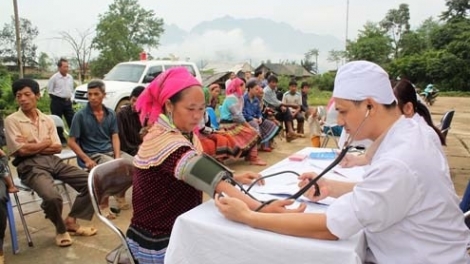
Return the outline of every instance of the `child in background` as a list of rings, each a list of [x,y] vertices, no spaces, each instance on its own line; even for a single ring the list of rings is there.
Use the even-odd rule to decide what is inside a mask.
[[[317,147],[317,148],[321,146],[320,140],[322,132],[321,133],[320,117],[320,113],[319,115],[320,110],[316,107],[309,107],[308,117],[307,122],[309,126],[309,135],[311,139],[312,145],[313,147]]]
[[[18,192],[18,190],[13,183],[13,182],[8,165],[8,159],[5,153],[0,149],[0,178],[3,178],[4,181],[6,186],[9,193],[13,193]]]

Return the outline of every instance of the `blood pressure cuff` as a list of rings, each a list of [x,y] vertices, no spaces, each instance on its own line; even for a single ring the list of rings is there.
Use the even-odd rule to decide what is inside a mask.
[[[212,197],[215,193],[215,189],[218,183],[222,181],[227,181],[233,183],[233,175],[231,171],[226,167],[214,159],[204,154],[202,155],[197,155],[189,159],[186,164],[184,170],[184,181],[193,187],[206,193]]]

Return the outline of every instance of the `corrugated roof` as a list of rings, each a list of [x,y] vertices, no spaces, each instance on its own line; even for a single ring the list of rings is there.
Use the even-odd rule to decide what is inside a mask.
[[[244,71],[242,72],[249,71],[253,71],[254,69],[249,63],[245,62],[234,63],[232,62],[208,62],[202,69],[202,71],[212,71],[215,73],[220,73],[225,72],[223,73],[232,72],[238,73],[240,71]]]

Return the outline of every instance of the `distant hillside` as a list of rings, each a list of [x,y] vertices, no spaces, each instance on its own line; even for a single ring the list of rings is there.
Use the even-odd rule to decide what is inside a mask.
[[[218,60],[218,59],[238,61],[246,61],[246,58],[253,59],[253,64],[259,63],[261,60],[272,59],[274,63],[276,59],[300,61],[304,53],[313,48],[317,48],[320,52],[319,61],[320,70],[326,70],[333,67],[331,63],[327,62],[328,51],[333,49],[338,50],[344,49],[344,42],[333,36],[329,35],[320,35],[312,33],[305,33],[299,30],[294,29],[291,25],[281,22],[276,22],[272,20],[263,18],[239,19],[228,16],[224,16],[210,21],[205,21],[198,24],[188,32],[180,28],[176,25],[165,25],[165,32],[161,39],[161,52],[173,53],[196,60]],[[227,42],[223,48],[216,46],[211,46],[212,42],[217,42],[217,38],[210,40],[200,39],[208,32],[230,32],[235,30],[239,30],[243,36],[245,45],[261,39],[266,50],[265,54],[259,51],[243,56],[249,53],[249,48],[241,46],[237,47],[227,46]],[[200,41],[208,41],[201,45]],[[236,46],[236,42],[232,44]]]
[[[249,42],[258,37],[262,39],[269,44],[271,49],[278,52],[283,52],[304,53],[314,47],[325,53],[332,49],[343,49],[345,43],[333,36],[325,35],[319,35],[311,33],[305,33],[295,29],[287,23],[274,21],[269,19],[260,18],[244,19],[237,19],[229,16],[225,16],[211,21],[202,22],[193,28],[190,33],[194,33],[201,34],[209,30],[215,30],[230,31],[238,28],[242,30]]]

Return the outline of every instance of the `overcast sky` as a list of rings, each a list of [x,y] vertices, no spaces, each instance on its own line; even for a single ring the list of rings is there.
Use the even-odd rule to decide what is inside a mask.
[[[342,40],[345,40],[347,0],[240,0],[234,1],[212,0],[175,0],[171,1],[139,0],[140,4],[147,9],[151,9],[168,24],[175,24],[185,30],[189,30],[200,22],[228,15],[237,18],[247,18],[260,17],[288,23],[295,28],[308,33],[325,34],[330,34]],[[70,56],[71,51],[63,41],[50,39],[57,36],[57,32],[78,30],[83,31],[88,28],[94,28],[98,20],[98,15],[105,12],[112,0],[18,0],[20,16],[29,19],[39,29],[40,34],[36,40],[40,50],[56,57],[63,56]],[[349,38],[355,38],[359,29],[368,21],[379,22],[390,8],[398,8],[400,3],[409,3],[412,27],[417,27],[425,19],[431,16],[437,17],[445,8],[445,0],[349,0]],[[13,7],[12,0],[1,0],[0,5],[0,26],[8,22],[13,14]]]

